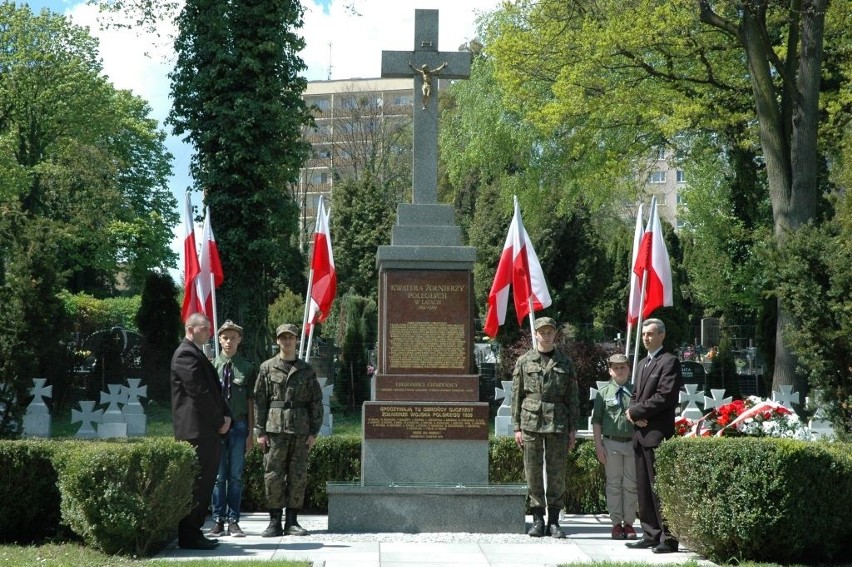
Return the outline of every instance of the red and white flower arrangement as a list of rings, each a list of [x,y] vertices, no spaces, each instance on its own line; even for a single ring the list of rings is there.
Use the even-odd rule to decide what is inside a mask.
[[[744,400],[737,400],[714,409],[700,419],[695,421],[679,416],[675,422],[675,431],[677,435],[686,437],[701,436],[705,437],[716,436],[745,436],[787,438],[810,440],[814,437],[807,425],[801,422],[795,412],[779,403],[754,396],[751,396]]]

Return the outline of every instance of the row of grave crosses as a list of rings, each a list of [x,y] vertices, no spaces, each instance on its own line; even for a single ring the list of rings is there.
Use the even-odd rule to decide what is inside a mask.
[[[725,389],[710,389],[711,397],[706,396],[703,392],[698,392],[698,384],[685,384],[680,394],[679,403],[687,403],[680,416],[690,419],[700,419],[706,412],[732,402],[732,397],[724,397]],[[498,409],[495,419],[495,436],[514,436],[511,418],[512,381],[501,381],[503,388],[495,388],[495,401],[503,399],[501,405]],[[772,400],[792,410],[794,404],[799,404],[800,396],[798,392],[792,392],[792,385],[782,385],[779,392],[772,392]],[[590,388],[589,400],[593,401],[596,397],[599,390],[607,385],[610,381],[596,381],[597,388]],[[591,417],[589,417],[588,429],[592,430]],[[698,404],[703,404],[703,410],[699,409]]]
[[[108,384],[109,392],[100,392],[100,405],[107,405],[106,409],[95,409],[96,401],[79,401],[80,410],[71,409],[71,423],[82,423],[75,436],[79,438],[120,438],[134,436],[145,436],[147,429],[147,418],[139,399],[147,396],[147,386],[140,386],[141,378],[128,378],[127,385],[115,384]],[[46,386],[46,378],[36,378],[31,392],[33,399],[28,406],[23,422],[23,437],[51,437],[51,416],[43,398],[52,398],[52,386]],[[330,410],[330,399],[334,385],[326,385],[327,378],[318,378],[323,394],[324,417],[320,435],[332,435],[333,417]]]
[[[135,436],[145,436],[147,429],[147,418],[139,399],[147,396],[147,386],[140,386],[141,378],[127,378],[127,385],[115,384],[108,384],[109,392],[100,392],[100,405],[107,405],[106,409],[95,409],[96,401],[79,401],[80,411],[71,409],[71,423],[81,422],[81,426],[74,437],[81,438],[111,438]],[[49,438],[51,434],[51,416],[43,398],[52,398],[52,386],[45,386],[46,378],[36,378],[31,392],[33,399],[28,406],[23,422],[23,437],[42,437]]]

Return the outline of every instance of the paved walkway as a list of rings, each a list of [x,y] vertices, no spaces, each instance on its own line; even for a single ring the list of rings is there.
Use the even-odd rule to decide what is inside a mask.
[[[560,523],[568,535],[563,541],[550,538],[531,538],[523,534],[462,534],[452,533],[430,534],[340,534],[327,532],[327,516],[300,515],[300,524],[311,532],[311,536],[299,537],[262,538],[258,535],[268,523],[268,514],[247,514],[239,523],[248,536],[244,538],[222,537],[218,548],[209,552],[178,549],[175,542],[158,555],[157,559],[183,560],[197,558],[217,558],[225,561],[254,560],[307,560],[317,567],[554,567],[559,564],[632,561],[653,564],[681,564],[693,559],[706,566],[714,565],[687,551],[658,556],[649,550],[637,550],[626,548],[623,541],[611,540],[608,516],[564,516]]]

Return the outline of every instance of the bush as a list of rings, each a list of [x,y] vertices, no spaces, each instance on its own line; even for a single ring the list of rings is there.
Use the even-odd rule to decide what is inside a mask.
[[[716,561],[746,560],[785,563],[809,563],[852,559],[845,532],[852,521],[852,448],[847,444],[828,444],[769,438],[674,438],[664,443],[657,451],[657,489],[672,530],[689,548]]]
[[[60,516],[59,493],[56,485],[57,475],[52,462],[55,444],[41,440],[28,440],[26,441],[0,441],[0,526],[4,526],[0,533],[0,541],[5,542],[31,543],[58,533]],[[26,487],[26,499],[21,496],[22,487]]]
[[[56,463],[63,521],[88,544],[107,553],[145,556],[153,554],[175,537],[179,520],[187,514],[190,508],[192,486],[196,472],[196,453],[189,444],[165,438],[147,438],[123,442],[102,442],[80,441],[63,443],[57,453]]]

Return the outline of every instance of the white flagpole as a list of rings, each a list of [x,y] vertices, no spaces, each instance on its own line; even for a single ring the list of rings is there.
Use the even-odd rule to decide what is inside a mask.
[[[217,308],[216,302],[215,281],[215,277],[211,270],[210,278],[210,282],[213,316],[213,326],[214,342],[215,356],[218,357],[220,350],[220,345],[218,341],[218,336],[216,335],[218,327]]]
[[[532,344],[533,349],[537,349],[537,341],[535,337],[535,317],[533,307],[533,301],[532,296],[528,297],[529,311],[529,319],[531,332]]]
[[[309,272],[309,278],[305,302],[305,306],[298,354],[298,358],[302,359],[306,352],[305,344],[305,329],[309,316],[313,280],[314,272],[312,267]],[[314,235],[319,231],[321,214],[324,214],[323,197],[321,194],[320,196],[316,214]],[[312,250],[312,257],[316,254],[316,250]],[[311,325],[311,331],[313,331],[313,325]]]
[[[631,338],[632,324],[628,322],[626,336],[625,351],[625,355],[629,357],[630,351],[630,344]]]
[[[643,204],[640,202],[637,209],[636,229],[634,232],[634,240],[631,258],[629,284],[630,287],[628,295],[628,320],[632,305],[634,281],[636,276],[633,270],[638,252],[644,232],[641,234],[638,243],[636,239],[637,234],[641,231],[643,212]],[[630,344],[633,325],[628,321],[625,348],[625,355],[629,357],[630,353]],[[656,198],[652,197],[652,204]],[[637,336],[638,334],[638,326],[637,328]]]
[[[310,353],[312,344],[312,340],[314,335],[315,325],[311,324],[310,331],[308,338],[307,346],[305,350],[304,357],[305,362],[309,362],[310,358]]]

